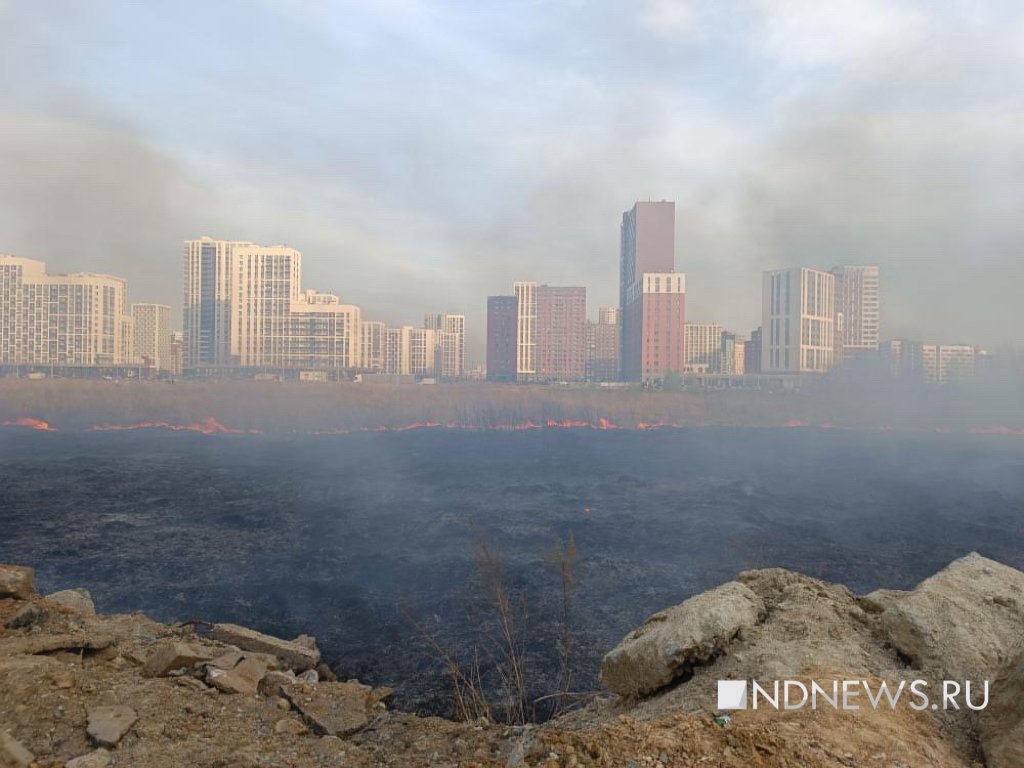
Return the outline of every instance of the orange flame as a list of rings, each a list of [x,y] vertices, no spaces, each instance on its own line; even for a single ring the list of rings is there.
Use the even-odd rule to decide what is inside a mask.
[[[162,421],[142,422],[131,425],[121,425],[105,424],[92,426],[91,431],[129,431],[149,429],[164,429],[172,431],[182,431],[195,432],[206,435],[221,434],[244,434],[245,430],[228,428],[212,417],[208,417],[200,422],[186,425],[176,425]]]
[[[11,421],[0,422],[0,427],[20,427],[27,428],[39,431],[55,431],[57,430],[45,421],[28,417],[24,417]]]

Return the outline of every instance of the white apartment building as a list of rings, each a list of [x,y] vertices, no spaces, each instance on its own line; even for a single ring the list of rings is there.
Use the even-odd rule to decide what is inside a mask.
[[[517,377],[521,380],[529,380],[535,378],[537,374],[537,290],[538,284],[534,282],[515,282],[513,286],[513,292],[517,300],[518,313],[517,318],[516,345]]]
[[[361,368],[371,372],[383,372],[385,367],[384,363],[386,324],[381,321],[369,321],[363,320],[361,324]]]
[[[835,275],[808,267],[766,271],[763,278],[762,329],[762,371],[766,373],[783,373],[826,372],[834,365],[835,302]]]
[[[720,325],[715,323],[704,323],[686,322],[684,326],[684,373],[707,373],[713,370],[720,351],[722,336],[722,329]]]
[[[835,279],[835,308],[836,318],[835,341],[836,352],[845,358],[868,352],[873,353],[879,350],[880,313],[879,270],[878,266],[836,266],[831,271]]]
[[[411,373],[411,337],[413,329],[409,326],[387,328],[385,334],[384,364],[383,373],[393,375],[407,375]]]
[[[171,309],[168,305],[136,303],[131,305],[131,316],[134,326],[131,330],[134,337],[132,361],[158,371],[173,371],[173,364],[171,350],[173,329],[171,325]]]
[[[107,275],[88,273],[48,275],[43,262],[12,256],[0,255],[0,363],[91,366],[129,363],[131,319],[127,312],[126,283],[123,279]]]
[[[206,237],[185,243],[185,287],[184,308],[185,368],[233,366],[290,369],[347,369],[360,367],[362,359],[361,317],[358,307],[342,303],[336,295],[301,289],[301,252],[286,246],[262,246],[246,242],[216,240]]]
[[[466,371],[465,352],[465,314],[432,313],[425,316],[424,327],[437,332],[437,341],[439,348],[439,363],[436,375],[443,379],[455,379],[464,377]]]

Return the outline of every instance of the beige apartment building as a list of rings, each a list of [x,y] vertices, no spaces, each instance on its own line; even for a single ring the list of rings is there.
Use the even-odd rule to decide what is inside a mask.
[[[0,254],[0,363],[84,366],[119,365],[130,362],[132,320],[127,311],[127,289],[125,280],[110,275],[83,273],[49,275],[42,261]]]
[[[808,267],[766,271],[763,278],[762,327],[762,371],[766,373],[785,373],[826,372],[833,367],[835,348],[835,275]]]
[[[684,372],[689,373],[707,373],[713,371],[721,349],[722,331],[720,324],[714,323],[706,323],[686,322],[684,326],[684,343],[685,357]]]
[[[285,369],[353,369],[361,366],[363,345],[359,307],[343,303],[333,294],[301,289],[301,252],[286,246],[262,246],[246,242],[216,240],[206,237],[185,242],[184,355],[186,369],[217,368],[231,366]]]
[[[145,366],[154,370],[172,372],[174,367],[171,350],[173,331],[171,323],[171,307],[160,304],[137,303],[131,305],[131,318],[134,326],[130,329],[133,336],[132,352],[132,362]]]

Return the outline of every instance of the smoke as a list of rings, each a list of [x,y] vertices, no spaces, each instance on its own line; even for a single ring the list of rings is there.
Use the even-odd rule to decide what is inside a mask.
[[[688,274],[688,315],[745,333],[760,323],[760,271],[774,266],[877,262],[883,269],[883,334],[985,344],[1017,340],[1024,313],[1011,288],[1024,277],[1019,202],[1022,198],[1022,12],[1011,4],[846,1],[824,4],[802,0],[651,0],[628,8],[607,3],[537,3],[467,12],[459,6],[402,1],[327,7],[268,1],[207,7],[188,2],[146,10],[127,2],[70,4],[64,10],[19,2],[0,3],[0,22],[17,33],[0,55],[9,77],[0,86],[0,250],[45,259],[56,269],[109,271],[129,278],[133,299],[180,302],[180,241],[203,235],[296,245],[305,254],[304,281],[359,305],[367,318],[418,324],[426,310],[468,314],[471,356],[481,357],[486,294],[508,292],[514,279],[587,286],[590,309],[617,301],[619,217],[637,198],[677,201],[677,265]],[[288,55],[253,55],[262,39]]]

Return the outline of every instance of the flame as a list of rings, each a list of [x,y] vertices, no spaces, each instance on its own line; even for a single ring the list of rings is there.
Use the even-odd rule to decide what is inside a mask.
[[[797,420],[792,420],[784,423],[782,426],[788,428],[800,428],[807,427],[808,423],[803,421]]]
[[[176,425],[163,421],[142,422],[131,425],[122,425],[104,424],[92,426],[91,431],[129,431],[151,429],[164,429],[177,432],[182,431],[195,432],[206,435],[221,434],[245,434],[245,430],[228,428],[212,417],[208,417],[200,422],[184,425]],[[253,431],[249,431],[250,434],[257,433]]]
[[[19,427],[32,429],[38,431],[57,431],[48,422],[30,417],[23,417],[12,421],[0,422],[0,427]]]

